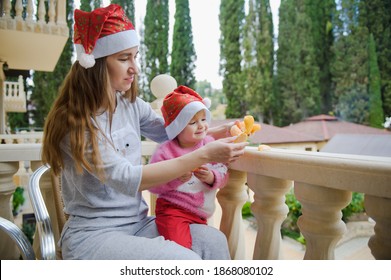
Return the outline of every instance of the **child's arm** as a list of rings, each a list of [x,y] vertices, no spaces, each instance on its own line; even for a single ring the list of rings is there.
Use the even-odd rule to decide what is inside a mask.
[[[206,166],[201,166],[193,171],[194,175],[202,182],[203,182],[212,186],[215,180],[215,176],[213,172]]]

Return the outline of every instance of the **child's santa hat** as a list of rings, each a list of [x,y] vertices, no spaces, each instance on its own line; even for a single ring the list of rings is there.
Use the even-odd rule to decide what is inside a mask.
[[[74,42],[77,55],[80,65],[87,69],[94,66],[95,62],[95,59],[107,56],[139,45],[139,40],[132,22],[127,18],[123,9],[118,5],[112,4],[103,8],[98,8],[91,12],[87,12],[76,9],[74,13]]]
[[[185,86],[178,86],[174,91],[170,93],[164,98],[163,103],[161,110],[165,121],[165,126],[168,137],[170,140],[175,138],[188,124],[191,119],[193,118],[196,113],[202,110],[205,110],[207,123],[210,123],[211,118],[211,114],[208,108],[210,107],[211,103],[210,98],[202,98],[198,93],[191,89]]]

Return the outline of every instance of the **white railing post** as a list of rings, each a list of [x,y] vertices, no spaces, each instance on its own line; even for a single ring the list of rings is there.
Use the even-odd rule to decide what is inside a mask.
[[[334,252],[336,245],[346,231],[346,226],[342,219],[342,214],[341,210],[349,204],[351,200],[351,192],[347,191],[332,189],[304,183],[295,182],[294,192],[296,197],[302,206],[302,214],[298,220],[298,226],[306,241],[306,250],[304,259],[319,260],[330,260],[335,259]]]
[[[375,196],[365,195],[365,207],[367,215],[371,217],[376,223],[374,228],[375,234],[370,239],[368,245],[371,250],[372,255],[377,259],[391,259],[391,199],[379,197]]]
[[[57,25],[62,26],[64,25],[65,26],[67,25],[66,18],[66,4],[67,6],[66,0],[58,0],[56,3],[56,8],[57,22],[56,20]]]
[[[242,217],[242,208],[244,204],[248,199],[248,195],[246,191],[247,188],[245,184],[247,179],[246,172],[243,172],[229,169],[229,180],[226,186],[218,191],[217,195],[217,199],[222,209],[222,215],[220,225],[220,230],[226,235],[229,247],[230,253],[232,259],[245,259],[245,244],[244,227]]]
[[[280,231],[282,223],[285,219],[289,210],[285,202],[285,194],[289,191],[292,186],[292,181],[259,175],[252,173],[248,173],[248,184],[250,188],[254,193],[254,201],[250,208],[257,221],[258,229],[256,241],[253,256],[254,259],[267,259],[272,260],[281,258],[281,235]]]

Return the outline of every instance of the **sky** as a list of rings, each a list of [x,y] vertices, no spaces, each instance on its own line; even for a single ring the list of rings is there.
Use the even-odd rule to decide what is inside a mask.
[[[210,82],[213,88],[220,89],[222,88],[222,77],[219,76],[219,60],[220,56],[219,41],[220,36],[219,15],[220,0],[189,0],[190,10],[190,14],[192,22],[193,41],[197,58],[196,63],[196,68],[194,73],[198,81],[206,80]],[[140,26],[145,14],[147,0],[134,0],[135,6],[135,20],[136,30]],[[275,32],[278,31],[278,9],[280,4],[280,0],[270,0],[270,5],[272,10]],[[174,23],[175,5],[175,0],[169,0],[170,18],[170,25],[169,44],[171,47],[172,41],[172,32]],[[109,0],[104,0],[105,4],[109,3]]]
[[[219,20],[218,18],[219,14],[220,0],[189,0],[190,10],[190,14],[192,21],[193,41],[197,58],[196,63],[195,76],[198,81],[206,80],[210,82],[213,88],[220,89],[222,88],[222,77],[219,76],[219,62],[220,54],[219,43],[220,33]],[[136,29],[140,22],[144,16],[147,0],[135,0],[135,15]],[[275,32],[278,30],[278,9],[280,4],[280,0],[270,0],[270,3],[273,15]],[[172,42],[172,32],[174,23],[175,5],[175,0],[169,0],[170,18],[170,46]]]

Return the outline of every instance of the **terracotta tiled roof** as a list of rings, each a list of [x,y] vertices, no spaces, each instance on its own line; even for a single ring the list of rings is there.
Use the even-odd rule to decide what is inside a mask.
[[[324,115],[319,115],[308,118],[301,122],[284,127],[283,128],[293,131],[306,134],[312,135],[321,139],[322,140],[329,140],[335,135],[339,133],[350,134],[384,134],[389,135],[391,132],[384,129],[379,129],[367,126],[344,121],[341,121],[337,118],[332,116]]]

